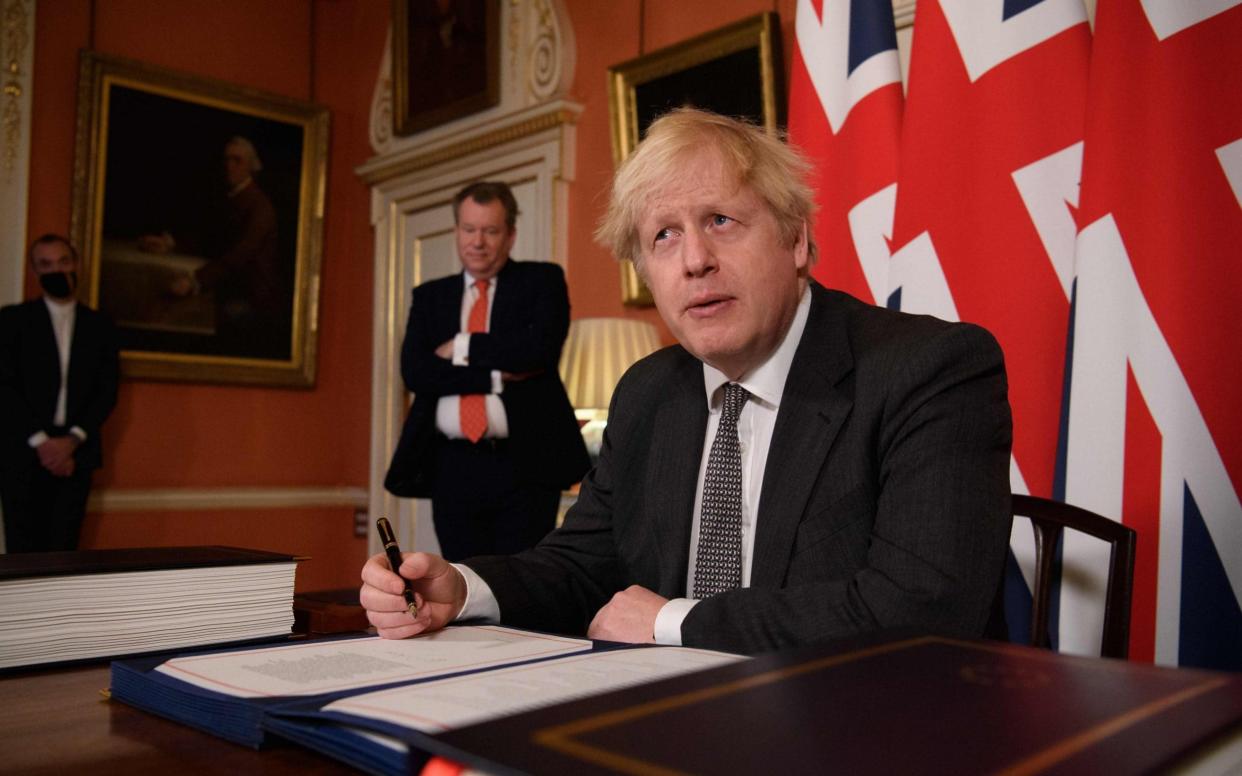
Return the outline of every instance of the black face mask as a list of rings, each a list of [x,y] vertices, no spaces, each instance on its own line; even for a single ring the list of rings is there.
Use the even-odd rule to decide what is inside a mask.
[[[77,277],[76,272],[52,272],[39,275],[40,285],[47,294],[56,298],[69,298],[77,287]]]

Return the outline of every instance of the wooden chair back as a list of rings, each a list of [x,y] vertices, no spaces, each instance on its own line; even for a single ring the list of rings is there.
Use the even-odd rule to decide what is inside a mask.
[[[1107,542],[1112,545],[1106,591],[1101,656],[1125,659],[1128,655],[1130,620],[1136,541],[1136,533],[1132,528],[1082,508],[1041,497],[1013,494],[1012,499],[1012,514],[1029,518],[1034,530],[1036,558],[1035,577],[1032,594],[1031,645],[1050,648],[1048,628],[1052,570],[1057,545],[1065,528],[1076,530]]]

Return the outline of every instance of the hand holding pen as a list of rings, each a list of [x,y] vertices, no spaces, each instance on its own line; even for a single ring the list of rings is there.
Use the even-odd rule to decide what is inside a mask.
[[[424,552],[412,552],[403,556],[396,542],[392,526],[381,517],[376,523],[384,548],[384,552],[373,554],[364,565],[361,575],[360,602],[366,610],[368,620],[383,638],[401,639],[440,629],[460,615],[468,598],[467,580],[456,567],[438,555]]]
[[[379,517],[376,524],[382,544],[393,573],[400,575],[399,569],[402,563],[402,555],[389,521],[384,517]],[[404,585],[403,595],[409,612],[412,617],[418,618],[419,607],[416,596],[410,585],[410,580],[402,577]]]

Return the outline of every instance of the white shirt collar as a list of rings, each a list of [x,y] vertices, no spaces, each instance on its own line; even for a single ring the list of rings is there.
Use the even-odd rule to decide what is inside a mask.
[[[736,382],[741,385],[754,397],[773,408],[778,408],[785,384],[795,353],[800,342],[808,319],[811,296],[808,285],[804,289],[791,324],[780,344],[766,359]],[[713,407],[713,397],[721,386],[731,381],[724,373],[703,362],[704,384],[708,406]]]
[[[476,279],[469,271],[463,270],[462,274],[464,286],[468,290],[473,289]],[[497,286],[498,274],[488,279],[489,284],[488,286],[489,290],[494,290]]]
[[[50,313],[56,316],[65,316],[72,312],[76,305],[76,300],[72,299],[61,301],[46,295],[42,297]]]

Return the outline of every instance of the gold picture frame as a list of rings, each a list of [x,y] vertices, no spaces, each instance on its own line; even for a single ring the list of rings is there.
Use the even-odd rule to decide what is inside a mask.
[[[774,12],[765,12],[614,66],[608,69],[608,86],[614,159],[618,164],[635,149],[645,128],[661,113],[686,104],[749,119],[775,133],[785,121],[779,15]],[[622,303],[633,306],[649,306],[654,302],[630,261],[622,261]]]
[[[400,136],[409,135],[494,106],[500,101],[501,6],[499,0],[393,0],[392,11],[393,52],[392,67],[394,133]]]
[[[114,318],[121,342],[122,374],[134,379],[308,387],[315,383],[318,307],[329,118],[326,107],[86,50],[81,56],[71,232],[82,257],[81,297]]]

